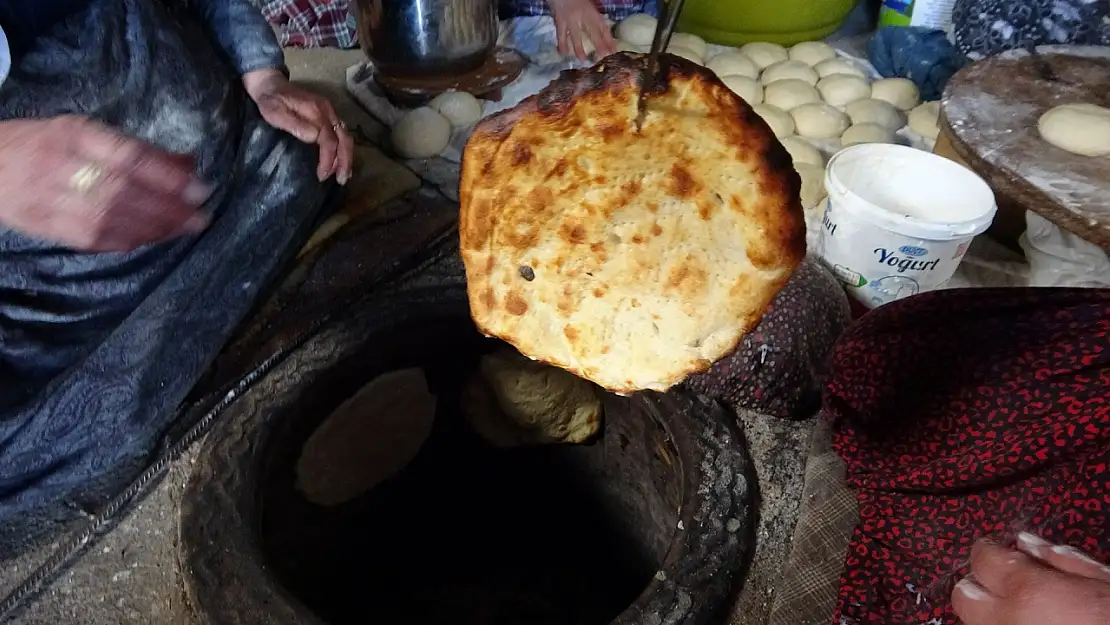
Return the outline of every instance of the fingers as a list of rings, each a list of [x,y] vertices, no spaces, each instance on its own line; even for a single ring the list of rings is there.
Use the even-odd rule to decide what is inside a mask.
[[[604,17],[598,15],[599,19],[593,22],[590,36],[593,42],[598,55],[596,58],[602,58],[616,52],[616,43],[609,26]]]
[[[974,545],[971,552],[970,567],[975,576],[975,581],[992,595],[1000,597],[1008,597],[1021,590],[1028,581],[1028,577],[1037,571],[1039,565],[1027,555],[990,542],[980,541]]]
[[[1048,566],[1061,571],[1089,579],[1110,582],[1110,568],[1071,546],[1063,545],[1054,545],[1031,533],[1023,532],[1018,535],[1016,544],[1018,549],[1029,556],[1038,560]]]
[[[337,133],[339,140],[339,147],[336,158],[335,169],[338,183],[344,185],[348,182],[353,172],[354,160],[354,139],[344,126],[341,125]]]
[[[964,625],[999,625],[999,617],[1003,607],[1001,599],[993,595],[985,588],[969,577],[962,580],[956,584],[951,597],[953,610]]]
[[[279,97],[266,96],[261,98],[257,103],[261,114],[268,124],[274,127],[285,131],[305,143],[316,143],[319,137],[320,129],[319,121],[301,115],[299,111],[289,106]]]
[[[586,61],[588,57],[585,51],[583,40],[584,31],[581,24],[577,24],[568,29],[569,40],[575,56],[580,60]]]
[[[211,193],[211,188],[194,176],[194,162],[191,156],[173,154],[148,143],[125,136],[98,123],[78,118],[60,118],[55,122],[69,126],[65,130],[72,141],[65,143],[78,163],[93,164],[118,175],[132,178],[150,189],[181,198],[197,207],[204,202]],[[77,171],[61,172],[68,178]]]

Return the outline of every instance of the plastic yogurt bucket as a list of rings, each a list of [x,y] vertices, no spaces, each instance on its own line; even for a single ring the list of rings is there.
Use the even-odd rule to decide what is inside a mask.
[[[949,159],[913,148],[889,144],[863,144],[843,149],[830,159],[824,179],[828,196],[817,251],[851,296],[869,308],[942,287],[953,275],[973,238],[989,228],[997,210],[993,192],[978,175]]]

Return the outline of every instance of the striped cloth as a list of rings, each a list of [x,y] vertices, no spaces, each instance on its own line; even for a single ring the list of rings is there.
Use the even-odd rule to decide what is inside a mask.
[[[356,20],[350,6],[354,0],[260,0],[260,8],[267,20],[278,28],[280,45],[305,48],[326,47],[351,48],[358,44]]]

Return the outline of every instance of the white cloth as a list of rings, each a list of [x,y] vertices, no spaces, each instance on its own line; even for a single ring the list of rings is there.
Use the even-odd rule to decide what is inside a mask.
[[[2,86],[9,73],[11,65],[11,54],[6,36],[2,27],[0,27],[0,86]]]

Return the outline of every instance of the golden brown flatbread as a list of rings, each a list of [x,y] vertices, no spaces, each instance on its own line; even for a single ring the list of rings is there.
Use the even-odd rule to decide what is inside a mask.
[[[662,76],[647,97],[647,114],[641,131],[636,130],[637,101],[646,55],[617,52],[590,69],[565,72],[539,94],[478,124],[468,144],[462,164],[460,234],[472,315],[481,332],[508,341],[526,356],[562,367],[611,391],[665,390],[732,351],[744,334],[755,327],[767,306],[805,255],[805,229],[799,197],[800,182],[789,157],[766,124],[710,71],[670,54],[661,57]]]

